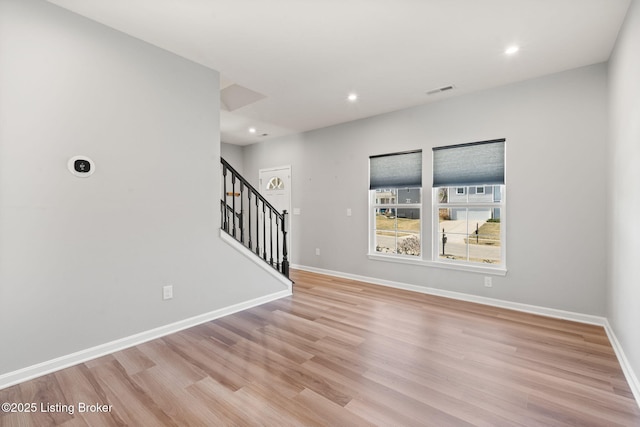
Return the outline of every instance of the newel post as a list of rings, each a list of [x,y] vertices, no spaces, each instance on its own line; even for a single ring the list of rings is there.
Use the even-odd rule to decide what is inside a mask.
[[[283,238],[283,251],[282,274],[289,278],[289,263],[288,259],[287,240],[287,228],[288,220],[287,216],[288,214],[286,210],[283,210],[282,230]]]

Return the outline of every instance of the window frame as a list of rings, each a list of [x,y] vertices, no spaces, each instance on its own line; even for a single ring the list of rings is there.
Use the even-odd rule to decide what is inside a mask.
[[[422,148],[414,150],[388,153],[369,156],[369,255],[401,259],[422,259],[424,253],[423,236],[424,231],[423,210],[423,152]],[[398,247],[398,211],[402,209],[417,209],[419,217],[418,224],[420,229],[417,233],[406,230],[411,235],[417,235],[420,243],[419,254],[415,255],[401,254],[397,253]],[[378,223],[375,211],[380,209],[394,209],[396,213],[393,224],[394,245],[393,252],[377,252],[377,229]],[[404,189],[418,191],[419,202],[415,203],[400,203],[400,192]],[[378,192],[390,191],[395,191],[394,203],[377,203],[376,196]]]
[[[507,211],[506,186],[503,169],[502,183],[498,184],[480,181],[476,184],[452,185],[453,188],[460,186],[464,190],[456,196],[464,196],[468,202],[463,204],[449,202],[449,206],[473,208],[477,207],[488,208],[500,208],[500,243],[501,251],[499,264],[492,264],[463,260],[443,260],[438,257],[438,245],[439,203],[437,195],[438,187],[428,186],[423,182],[421,186],[415,186],[410,188],[419,188],[420,194],[420,203],[412,204],[399,204],[397,195],[395,204],[376,204],[376,189],[369,188],[368,241],[368,251],[367,258],[371,260],[459,271],[463,271],[498,276],[505,276],[507,272],[506,243],[507,239],[506,226]],[[419,209],[420,219],[420,255],[408,255],[404,254],[376,252],[376,210],[382,207],[396,209],[405,207]],[[501,186],[501,199],[499,203],[494,202],[468,203],[469,195],[469,188],[476,186],[484,189],[483,195],[487,195],[486,186]],[[422,149],[410,151],[369,156],[369,175],[371,180],[371,158],[381,157],[418,152],[422,153]],[[506,139],[460,144],[461,146],[470,146],[496,142],[505,142]],[[432,188],[431,210],[429,208],[429,200],[425,188]],[[425,215],[432,211],[431,227],[429,227],[428,220]],[[402,189],[408,187],[389,185],[389,188]],[[430,243],[432,253],[428,255],[429,247]],[[504,169],[506,159],[501,163]],[[431,147],[435,151],[439,147]]]
[[[374,256],[403,259],[416,260],[423,260],[424,252],[424,241],[423,237],[424,233],[423,198],[424,196],[422,187],[393,187],[384,190],[395,190],[395,203],[376,203],[376,189],[369,191],[369,255]],[[419,221],[420,229],[418,233],[418,237],[420,242],[420,253],[417,255],[401,254],[396,252],[388,253],[376,251],[376,210],[381,209],[395,209],[397,219],[397,213],[399,209],[417,209],[419,213]],[[399,203],[399,199],[398,190],[418,190],[421,200],[417,203]],[[396,221],[395,237],[396,241],[395,248],[397,252],[397,236],[398,230]]]
[[[497,191],[495,187],[500,187],[500,201],[496,202],[470,202],[468,188],[465,193],[466,197],[466,202],[458,200],[451,202],[443,203],[439,201],[439,191],[443,188],[456,189],[459,187],[432,187],[432,253],[431,262],[439,264],[444,264],[465,269],[471,267],[486,270],[506,271],[506,228],[507,219],[506,196],[506,184],[487,184],[482,187],[493,186],[493,192]],[[440,257],[440,209],[453,209],[500,209],[500,263],[486,263],[468,260],[469,256],[469,244],[467,244],[467,259],[463,260],[449,259]],[[467,216],[467,236],[471,235],[469,227],[469,220]]]

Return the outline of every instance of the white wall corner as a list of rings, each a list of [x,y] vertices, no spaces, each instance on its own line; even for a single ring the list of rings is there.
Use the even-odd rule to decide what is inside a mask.
[[[634,371],[625,354],[623,349],[618,340],[612,328],[607,319],[605,319],[604,327],[608,337],[620,364],[624,374],[638,406],[640,408],[640,381]]]

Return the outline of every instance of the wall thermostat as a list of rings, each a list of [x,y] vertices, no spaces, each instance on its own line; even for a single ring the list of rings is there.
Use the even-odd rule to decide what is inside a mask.
[[[70,172],[74,175],[78,177],[87,177],[91,175],[95,172],[95,165],[93,161],[89,158],[85,156],[73,156],[68,162],[68,168]]]

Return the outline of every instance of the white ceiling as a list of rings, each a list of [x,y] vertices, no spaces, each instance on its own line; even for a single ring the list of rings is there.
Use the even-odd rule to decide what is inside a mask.
[[[282,135],[310,130],[475,91],[608,60],[630,0],[143,0],[48,0],[53,3],[221,72],[221,88],[237,85],[249,90],[247,99],[258,101],[221,113],[222,142],[245,145]],[[427,90],[455,84],[455,90],[428,96]],[[511,57],[503,51],[511,44],[520,44],[521,50]],[[350,92],[357,92],[360,100],[351,104],[345,99]],[[248,132],[250,126],[258,130],[254,135]]]

